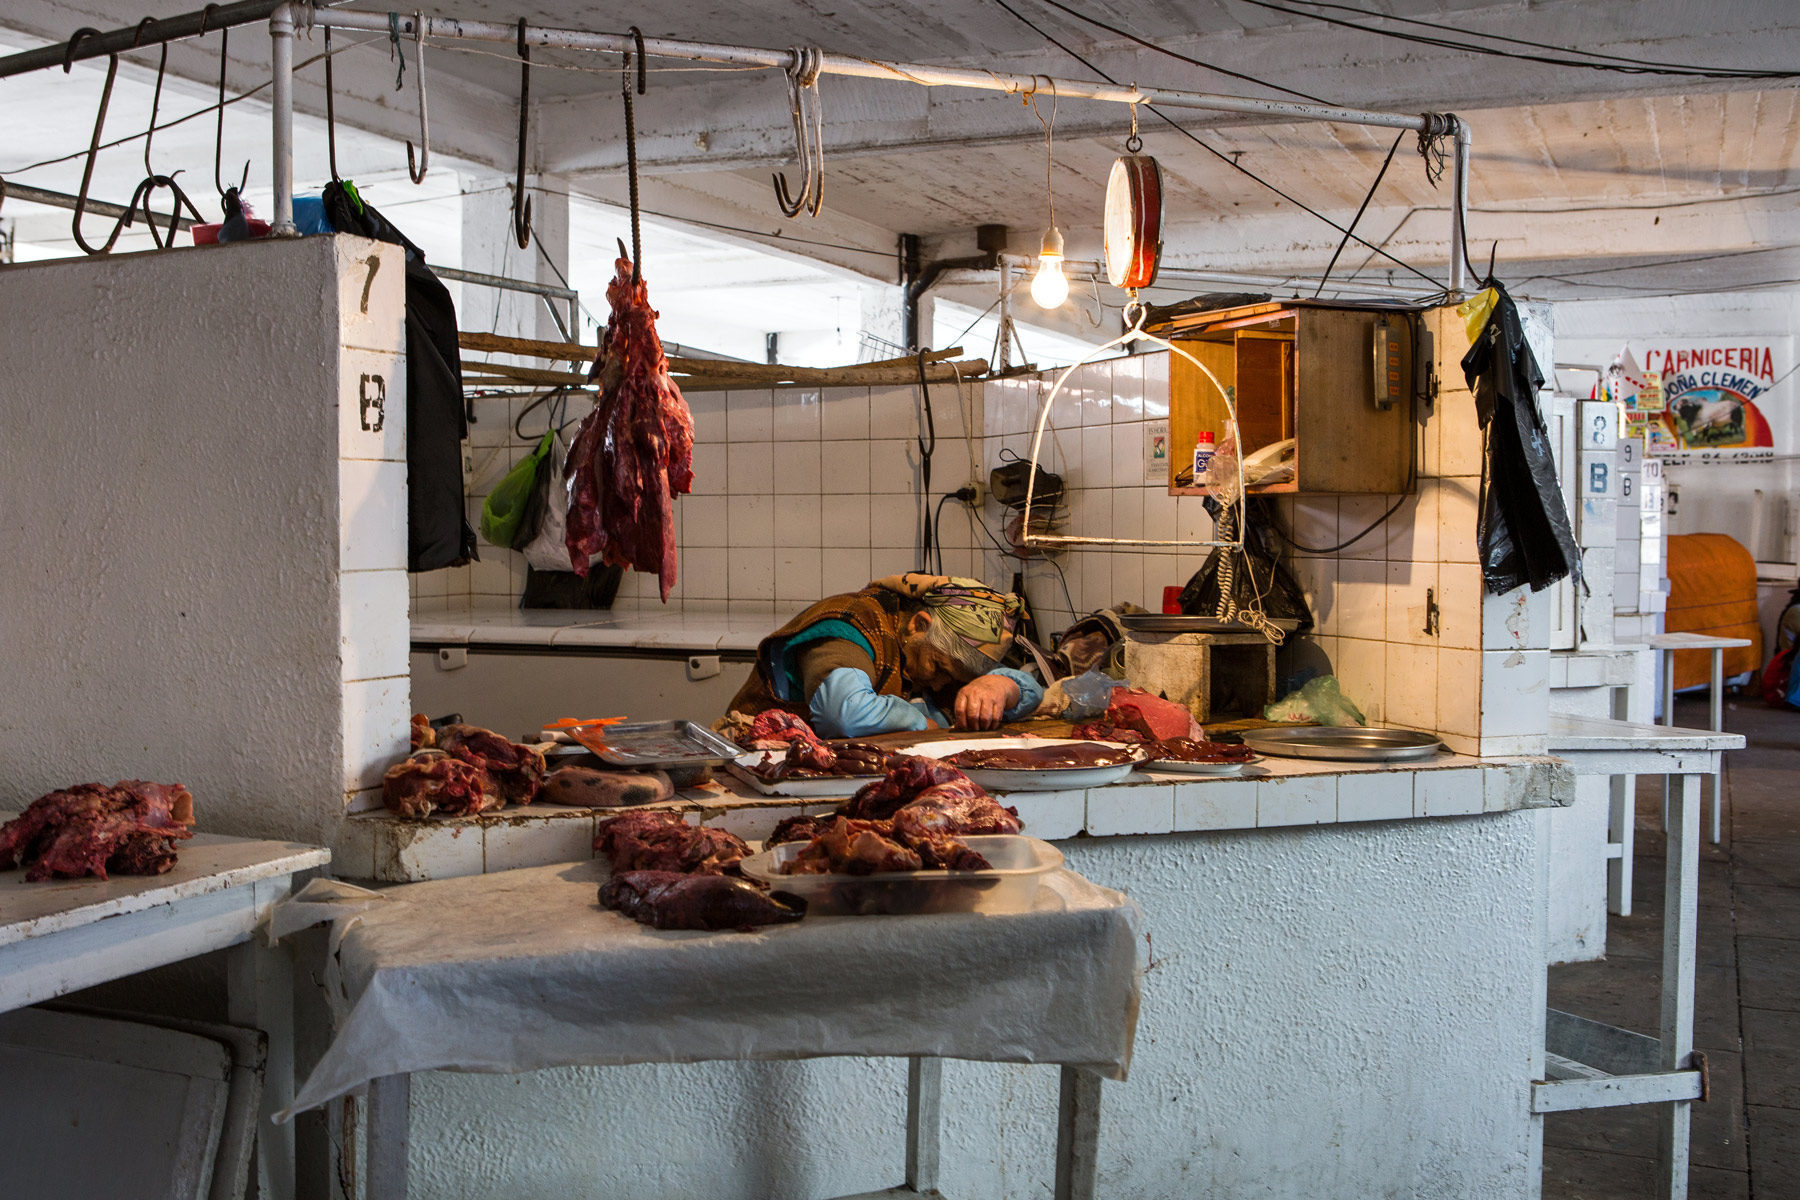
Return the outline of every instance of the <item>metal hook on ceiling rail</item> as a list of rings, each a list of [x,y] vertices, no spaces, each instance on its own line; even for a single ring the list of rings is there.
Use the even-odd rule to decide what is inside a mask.
[[[778,205],[786,217],[796,217],[803,209],[816,217],[822,206],[824,171],[822,116],[818,83],[823,58],[818,47],[797,47],[790,48],[791,60],[785,71],[802,177],[797,198],[789,189],[784,173],[774,172],[773,179]]]
[[[82,232],[82,223],[88,200],[88,194],[103,128],[118,68],[118,56],[112,53],[109,57],[107,73],[97,113],[72,220],[72,234],[79,248],[89,256],[107,253],[116,241],[123,226],[116,224],[112,234],[104,244],[96,248],[87,243]],[[83,31],[79,31],[71,39],[65,58],[66,63]]]
[[[642,281],[639,190],[635,122],[631,74],[632,55],[628,52],[625,56],[621,87],[625,118],[629,197],[632,240],[631,255],[633,284]],[[643,38],[639,28],[633,25],[630,30],[635,42],[637,66],[637,94],[642,95],[646,90],[645,56]]]
[[[409,139],[407,145],[408,174],[414,184],[421,184],[426,177],[429,159],[428,115],[425,75],[423,66],[424,22],[422,12],[414,11],[415,51],[415,72],[419,98],[420,138],[416,166],[414,157],[415,147]]]
[[[518,248],[529,248],[531,236],[532,202],[526,194],[525,184],[530,106],[529,98],[531,65],[527,36],[527,21],[522,17],[518,22],[517,51],[521,66],[516,179],[512,207],[512,230]]]

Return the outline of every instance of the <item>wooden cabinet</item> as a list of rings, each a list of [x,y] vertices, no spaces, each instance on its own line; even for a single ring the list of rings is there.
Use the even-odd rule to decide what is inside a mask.
[[[1403,493],[1411,490],[1414,467],[1416,315],[1408,310],[1290,302],[1261,304],[1206,313],[1167,315],[1154,329],[1199,359],[1234,396],[1246,459],[1289,438],[1294,442],[1294,469],[1281,481],[1251,485],[1250,494],[1311,493]],[[1170,355],[1170,490],[1177,494],[1206,494],[1188,481],[1197,433],[1209,429],[1220,443],[1227,433],[1226,406],[1212,382],[1181,354]]]

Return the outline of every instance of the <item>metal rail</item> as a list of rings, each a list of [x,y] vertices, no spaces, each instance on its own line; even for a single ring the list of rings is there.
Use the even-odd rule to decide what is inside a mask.
[[[477,21],[432,16],[332,10],[317,3],[241,0],[107,32],[80,30],[67,42],[0,58],[0,78],[183,39],[267,18],[272,42],[272,141],[275,199],[272,226],[277,236],[293,236],[292,201],[293,40],[297,30],[321,27],[386,34],[393,19],[405,35],[614,53],[634,52],[653,57],[798,71],[804,63],[816,62],[819,73],[1026,95],[1048,92],[1057,97],[1235,113],[1290,120],[1340,123],[1432,134],[1448,132],[1453,140],[1451,248],[1448,283],[1451,292],[1462,292],[1467,277],[1465,221],[1472,135],[1466,122],[1447,114],[1405,114],[1294,101],[1261,99],[1186,90],[1114,84],[1041,75],[879,60],[803,47],[771,49],[578,30]]]
[[[921,86],[948,86],[1026,95],[1048,92],[1056,96],[1136,105],[1145,104],[1432,133],[1443,129],[1446,118],[1453,138],[1453,193],[1449,291],[1460,292],[1466,283],[1464,222],[1471,139],[1466,121],[1432,114],[1403,114],[1291,101],[1268,100],[1175,89],[1118,85],[1049,76],[876,60],[829,52],[817,52],[819,73],[906,82]],[[615,53],[639,52],[653,57],[797,71],[808,52],[805,48],[769,49],[658,38],[637,39],[631,34],[614,34],[538,26],[526,28],[522,37],[527,45]],[[517,44],[522,34],[517,25],[414,14],[397,18],[400,33],[425,37]],[[302,28],[317,26],[378,33],[389,32],[388,14],[334,10],[294,4],[295,19]],[[284,181],[277,176],[276,225],[279,230],[284,216]]]

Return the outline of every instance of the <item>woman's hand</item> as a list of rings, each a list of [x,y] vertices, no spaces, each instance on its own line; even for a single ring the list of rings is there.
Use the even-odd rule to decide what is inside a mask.
[[[993,730],[1001,725],[1005,711],[1020,702],[1020,690],[1017,683],[1000,675],[989,674],[980,677],[959,689],[954,704],[954,717],[958,727],[967,730]]]

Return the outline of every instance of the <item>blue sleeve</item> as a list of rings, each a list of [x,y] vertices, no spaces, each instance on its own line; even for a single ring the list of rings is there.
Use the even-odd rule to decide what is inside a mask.
[[[1001,667],[989,672],[1012,681],[1018,686],[1020,694],[1019,701],[1003,713],[1003,721],[1010,722],[1021,720],[1032,715],[1043,699],[1044,689],[1039,681],[1025,672],[1010,668]]]
[[[830,672],[814,691],[809,708],[815,729],[822,737],[859,737],[877,733],[927,729],[926,714],[901,697],[877,694],[867,673],[852,667],[841,667]]]

